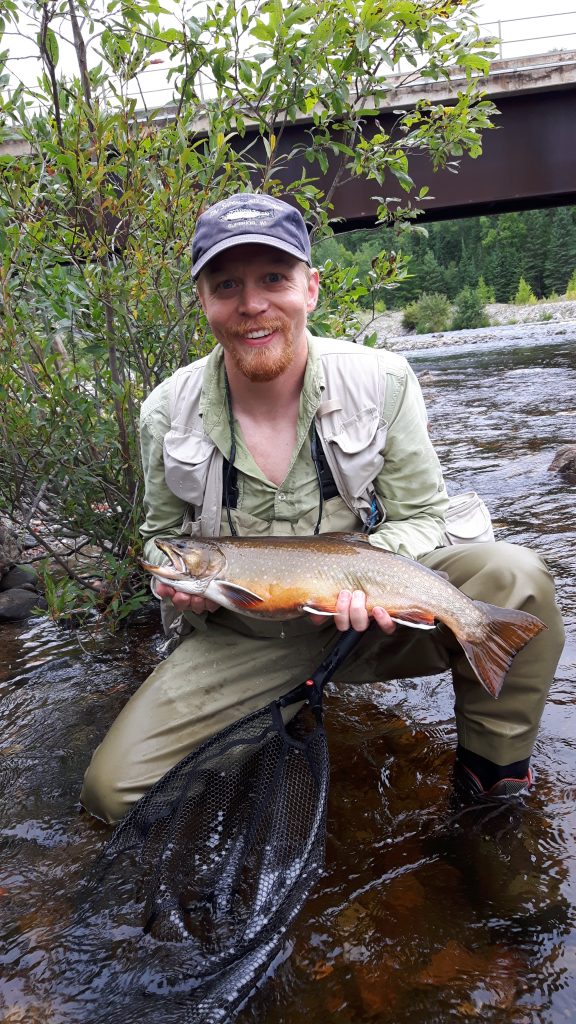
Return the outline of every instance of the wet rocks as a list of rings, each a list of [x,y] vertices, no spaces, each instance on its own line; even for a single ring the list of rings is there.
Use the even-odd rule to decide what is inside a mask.
[[[417,335],[410,332],[402,325],[402,310],[391,310],[379,315],[367,325],[368,333],[377,332],[376,347],[383,347],[406,354],[413,350],[440,348],[447,345],[472,345],[498,342],[517,341],[521,343],[533,337],[550,340],[567,335],[572,337],[576,329],[576,302],[572,301],[544,302],[531,306],[516,306],[512,304],[490,304],[486,308],[491,327]]]
[[[0,522],[0,622],[15,621],[27,618],[35,607],[46,608],[46,603],[37,588],[38,575],[31,566],[17,563],[23,551],[15,535],[5,523]]]
[[[36,592],[37,574],[33,567],[24,563],[23,565],[14,565],[0,578],[0,592],[19,588]]]
[[[31,613],[33,609],[39,607],[45,609],[47,606],[46,601],[36,592],[38,591],[18,588],[14,588],[0,593],[0,622],[17,621],[27,618]]]
[[[558,472],[569,479],[576,478],[576,444],[571,444],[560,449],[556,454],[548,469],[552,472]]]
[[[1,579],[8,569],[17,562],[21,554],[21,547],[18,543],[17,538],[7,525],[0,521],[0,577]]]

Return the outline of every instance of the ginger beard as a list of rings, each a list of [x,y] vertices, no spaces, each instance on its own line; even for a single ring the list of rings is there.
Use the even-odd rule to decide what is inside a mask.
[[[293,361],[295,349],[292,325],[288,319],[278,317],[260,324],[242,323],[233,328],[228,329],[225,337],[219,337],[220,342],[240,372],[252,382],[267,382],[275,379],[287,370]],[[277,336],[272,343],[255,346],[248,346],[241,341],[247,334],[257,330],[275,331]]]

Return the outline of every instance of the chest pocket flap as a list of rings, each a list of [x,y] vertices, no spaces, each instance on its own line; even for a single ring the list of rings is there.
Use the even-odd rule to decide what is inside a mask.
[[[383,468],[384,460],[382,453],[385,443],[387,431],[387,424],[381,424],[377,407],[371,406],[360,411],[337,425],[333,433],[328,429],[325,420],[333,417],[326,417],[321,421],[324,441],[330,446],[332,454],[345,481],[350,495],[356,498],[365,494],[366,490]]]
[[[194,431],[181,434],[174,430],[170,430],[165,434],[163,443],[164,451],[165,479],[168,487],[176,496],[193,506],[202,506],[211,462],[217,449],[211,440],[203,433]]]

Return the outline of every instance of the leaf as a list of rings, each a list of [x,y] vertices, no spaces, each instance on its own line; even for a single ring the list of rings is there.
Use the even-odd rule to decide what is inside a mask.
[[[161,31],[159,38],[165,42],[170,43],[183,42],[184,38],[182,31],[175,28],[169,28]]]
[[[250,34],[257,39],[264,42],[273,42],[275,35],[274,31],[270,25],[266,25],[263,21],[258,21],[251,29]]]
[[[45,34],[44,40],[44,44],[42,42],[42,34],[38,33],[38,42],[40,49],[44,45],[44,49],[49,61],[54,67],[58,64],[59,56],[59,49],[57,37],[52,29],[48,28]]]

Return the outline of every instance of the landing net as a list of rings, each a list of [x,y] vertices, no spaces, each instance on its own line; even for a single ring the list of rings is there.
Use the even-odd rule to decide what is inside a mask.
[[[323,684],[361,636],[351,631],[340,640],[311,678],[314,685],[301,685],[284,698],[229,726],[182,760],[153,787],[118,826],[101,859],[101,878],[116,876],[123,861],[139,876],[142,894],[145,942],[150,969],[136,971],[126,1003],[117,992],[102,1021],[129,1024],[162,1020],[163,1024],[215,1024],[230,1020],[286,950],[289,929],[323,870],[329,769],[327,742],[322,722],[321,697]],[[311,700],[285,725],[286,707],[307,698]]]

